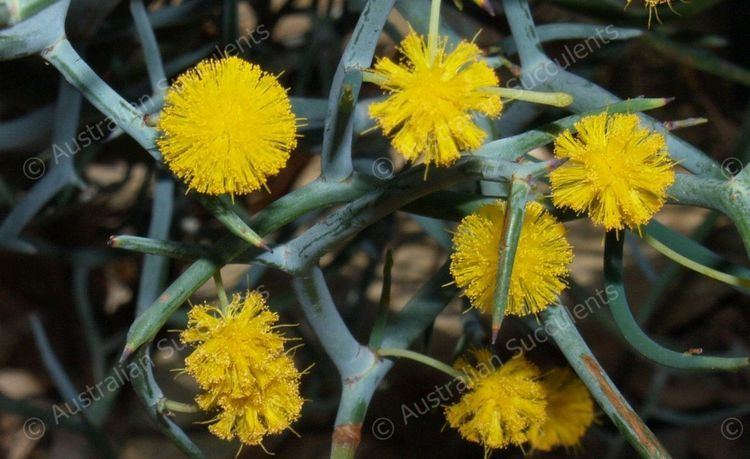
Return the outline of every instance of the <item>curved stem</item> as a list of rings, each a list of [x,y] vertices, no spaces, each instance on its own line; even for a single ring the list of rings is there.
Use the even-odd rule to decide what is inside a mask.
[[[333,361],[343,378],[350,378],[362,373],[374,364],[375,360],[371,351],[363,346],[354,338],[340,315],[332,298],[321,269],[317,266],[312,266],[293,279],[293,286],[306,317],[328,355]]]
[[[82,102],[81,94],[61,77],[59,91],[55,109],[54,124],[52,139],[52,158],[49,162],[50,170],[13,208],[0,225],[0,241],[7,244],[18,239],[22,231],[37,214],[59,191],[72,184],[78,184],[82,183],[76,173],[74,166],[74,156],[80,150],[70,151],[68,144],[74,144],[79,148],[78,144],[74,141],[80,118]],[[30,251],[35,250],[29,246]]]
[[[369,403],[380,382],[392,367],[394,362],[387,359],[376,361],[373,366],[358,378],[343,380],[342,396],[336,420],[336,425],[333,436],[333,444],[331,456],[335,458],[353,458],[362,434],[362,424],[365,418]],[[435,319],[455,295],[455,288],[443,288],[450,278],[448,261],[442,268],[428,281],[386,327],[383,339],[384,345],[392,347],[408,347]],[[373,429],[378,429],[378,424],[373,424]]]
[[[446,364],[424,354],[406,349],[394,348],[379,348],[376,354],[381,357],[396,357],[409,359],[435,369],[444,373],[447,375],[457,379],[461,379],[465,377],[463,373]]]
[[[207,459],[201,450],[170,417],[163,415],[160,403],[166,398],[157,383],[153,373],[153,365],[150,355],[150,348],[146,346],[138,350],[129,366],[133,365],[139,370],[131,382],[148,415],[162,432],[174,442],[181,452],[191,459]]]
[[[750,278],[746,278],[737,276],[714,269],[709,266],[704,265],[682,254],[648,233],[644,233],[643,238],[648,244],[660,253],[675,262],[685,267],[701,274],[705,276],[733,286],[746,288],[750,287]]]
[[[735,358],[710,357],[677,352],[665,348],[654,341],[644,333],[631,313],[627,300],[623,282],[623,238],[618,238],[616,232],[611,231],[606,234],[605,245],[604,272],[607,298],[613,316],[618,327],[626,340],[632,347],[646,358],[664,366],[681,369],[710,370],[735,370],[746,367],[750,364],[747,357]]]
[[[354,116],[362,81],[362,70],[370,66],[380,34],[389,16],[395,0],[368,0],[338,66],[330,93],[321,154],[323,171],[322,178],[328,181],[342,181],[349,177],[353,170],[351,151],[353,140]]]
[[[523,67],[529,67],[535,65],[537,61],[546,59],[543,53],[539,36],[533,22],[531,14],[527,0],[503,0],[503,5],[506,17],[511,29]]]
[[[136,27],[137,35],[143,49],[147,69],[152,89],[155,93],[163,91],[166,86],[167,81],[163,63],[154,31],[151,25],[148,13],[142,0],[130,0],[130,10]]]
[[[135,108],[112,89],[96,74],[73,48],[67,38],[63,38],[42,52],[41,56],[57,68],[67,81],[82,93],[90,103],[112,120],[135,140],[156,160],[161,161],[161,155],[155,145],[156,133],[155,129],[148,127],[144,122],[144,114]]]

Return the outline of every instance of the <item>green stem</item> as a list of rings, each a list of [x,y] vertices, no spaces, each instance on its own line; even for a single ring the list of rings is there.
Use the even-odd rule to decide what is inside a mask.
[[[463,379],[465,374],[444,363],[426,355],[406,349],[394,348],[382,348],[377,351],[377,355],[381,357],[393,357],[406,358],[417,362],[435,369],[457,379]]]
[[[127,358],[140,346],[151,341],[158,331],[175,311],[188,299],[191,294],[212,277],[219,268],[246,252],[248,248],[245,242],[232,236],[227,236],[215,244],[214,251],[215,255],[198,259],[187,269],[131,324],[122,358]],[[266,235],[314,209],[321,209],[337,204],[343,204],[364,195],[370,188],[362,180],[353,179],[347,183],[337,182],[333,183],[319,180],[292,192],[272,203],[254,217],[252,223],[260,235]]]
[[[663,124],[665,129],[672,131],[680,129],[688,128],[697,126],[705,124],[709,122],[708,118],[696,117],[692,117],[684,119],[671,121],[665,121]]]
[[[134,236],[122,235],[111,237],[109,241],[110,246],[114,248],[147,254],[167,257],[190,261],[202,258],[209,258],[213,255],[208,248],[200,245],[187,244],[178,242]]]
[[[229,302],[226,291],[224,287],[220,269],[214,273],[213,278],[217,291],[218,296],[222,310],[226,310],[228,308]]]
[[[98,76],[75,50],[67,39],[63,38],[50,47],[46,48],[41,54],[43,58],[57,68],[67,81],[82,93],[90,103],[112,120],[142,146],[157,161],[161,161],[161,155],[155,144],[157,134],[156,130],[147,126],[144,121],[144,114],[127,102]]]
[[[368,0],[361,14],[336,70],[329,95],[328,112],[325,121],[323,144],[321,152],[322,178],[327,181],[338,182],[348,179],[353,172],[352,149],[356,109],[362,82],[361,70],[371,66],[378,39],[389,16],[395,0]]]
[[[738,287],[750,287],[750,279],[736,276],[711,268],[695,261],[687,257],[672,249],[647,233],[643,233],[643,238],[646,242],[663,255],[669,258],[673,261],[683,266],[708,277]]]
[[[374,72],[370,70],[363,70],[362,75],[363,81],[369,83],[381,86],[389,80],[386,77],[380,74]]]
[[[237,213],[229,202],[227,202],[225,197],[208,196],[200,193],[196,193],[198,199],[230,232],[253,246],[267,250],[271,250],[268,246],[258,234],[251,228],[246,223]]]
[[[167,81],[166,75],[156,36],[150,22],[149,16],[143,0],[130,0],[130,9],[136,29],[138,38],[141,43],[151,86],[154,93],[158,94],[164,91],[163,83]]]
[[[496,288],[493,296],[492,343],[494,344],[500,329],[507,305],[511,280],[513,265],[521,234],[525,214],[526,204],[530,189],[529,182],[514,176],[510,185],[509,197],[504,218],[502,232],[500,239],[496,279]]]
[[[628,304],[623,282],[623,238],[618,238],[617,232],[611,231],[606,234],[605,245],[604,272],[607,298],[614,319],[625,339],[634,349],[648,359],[661,365],[681,369],[706,370],[736,370],[747,367],[750,363],[747,357],[731,358],[712,357],[676,352],[665,348],[654,341],[644,333],[633,316]]]
[[[476,150],[475,154],[489,156],[511,160],[516,160],[532,149],[552,143],[558,135],[567,129],[572,129],[576,123],[586,116],[598,114],[604,111],[608,113],[626,113],[652,110],[663,107],[671,101],[667,98],[653,98],[651,99],[631,99],[596,108],[587,112],[566,117],[532,130],[510,137],[503,138],[489,142]]]
[[[157,383],[153,373],[153,363],[150,356],[150,350],[148,346],[144,346],[137,351],[129,365],[134,365],[138,370],[136,377],[131,382],[148,416],[153,422],[180,450],[185,456],[191,459],[207,459],[201,450],[169,416],[164,416],[160,407],[160,402],[166,398]]]
[[[526,69],[533,67],[536,63],[545,59],[539,36],[536,27],[533,23],[532,15],[527,0],[503,0],[503,8],[515,42],[522,65]]]
[[[320,267],[316,265],[305,270],[293,279],[293,287],[306,318],[329,356],[344,379],[353,379],[365,372],[376,362],[375,355],[366,347],[361,345],[354,337],[340,315],[331,295],[330,291]]]
[[[650,288],[648,294],[639,307],[636,317],[639,324],[643,327],[650,319],[657,306],[661,304],[663,297],[673,285],[677,285],[678,280],[684,275],[683,267],[675,263],[670,263],[660,274],[659,278],[655,284]],[[688,240],[695,241],[696,247],[712,232],[721,214],[717,211],[712,211],[705,217],[703,222],[693,231]],[[653,220],[646,228],[646,232],[653,235],[649,230],[655,223]]]
[[[439,32],[440,20],[441,0],[432,0],[430,12],[428,38],[428,49],[431,63],[437,57],[439,44]]]
[[[383,284],[378,312],[371,332],[368,345],[372,349],[378,349],[382,343],[384,330],[387,324],[388,313],[390,304],[393,259],[392,250],[388,249],[386,253],[383,269]]]
[[[158,403],[158,407],[160,411],[164,411],[189,414],[201,412],[197,405],[185,403],[179,402],[165,398],[162,398]]]
[[[0,28],[11,26],[23,21],[28,18],[36,14],[59,0],[2,0],[0,3]]]
[[[590,350],[576,328],[566,308],[562,306],[550,306],[541,315],[545,332],[553,339],[572,367],[587,387],[594,398],[602,409],[641,457],[646,458],[671,458],[669,454],[653,433],[634,411],[613,383]]]
[[[362,428],[372,396],[382,380],[392,366],[392,361],[376,361],[371,368],[364,373],[350,379],[343,380],[341,397],[336,417],[332,438],[331,459],[353,459],[362,436]],[[373,429],[377,427],[374,423]]]

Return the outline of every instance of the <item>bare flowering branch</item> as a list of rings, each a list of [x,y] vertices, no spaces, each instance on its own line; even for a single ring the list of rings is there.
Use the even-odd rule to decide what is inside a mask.
[[[577,448],[594,419],[594,401],[641,457],[670,457],[600,365],[557,299],[567,289],[580,293],[570,268],[574,252],[564,221],[587,219],[605,236],[604,289],[597,289],[596,309],[607,303],[615,319],[612,328],[642,357],[662,367],[713,371],[746,368],[746,356],[703,356],[702,343],[669,350],[647,335],[633,316],[625,294],[623,242],[649,243],[670,260],[746,294],[750,285],[750,270],[655,221],[653,216],[669,203],[713,209],[731,218],[750,254],[750,180],[745,158],[731,158],[723,166],[670,132],[705,123],[702,117],[662,122],[639,113],[669,104],[668,97],[622,99],[568,70],[612,41],[643,36],[643,30],[596,24],[552,23],[537,27],[528,0],[501,1],[512,35],[492,44],[500,29],[477,38],[476,22],[464,20],[468,11],[494,29],[489,1],[393,0],[298,3],[223,1],[221,10],[197,0],[174,6],[132,0],[125,27],[110,2],[79,1],[68,24],[88,23],[70,42],[63,32],[69,1],[0,0],[0,60],[38,54],[62,75],[57,103],[0,125],[0,149],[43,148],[52,131],[52,147],[23,159],[22,173],[30,188],[0,181],[0,199],[14,205],[0,226],[0,244],[13,250],[35,250],[71,261],[74,295],[95,382],[78,395],[38,318],[31,325],[43,362],[64,402],[51,406],[52,415],[0,397],[0,408],[33,416],[23,430],[35,442],[48,421],[87,435],[97,453],[114,456],[101,428],[121,387],[131,383],[153,423],[189,458],[206,458],[177,417],[194,414],[217,438],[266,449],[266,437],[293,429],[310,399],[338,410],[331,430],[331,458],[353,458],[363,438],[389,439],[397,425],[384,416],[367,424],[368,405],[398,359],[407,358],[450,376],[450,383],[437,386],[416,403],[401,402],[403,425],[418,416],[444,416],[447,426],[486,450],[514,447],[534,451]],[[43,230],[21,234],[41,211],[70,222],[96,193],[122,187],[136,168],[143,177],[133,206],[101,220],[120,259],[138,251],[138,290],[120,361],[107,370],[106,364],[122,340],[97,322],[103,308],[93,291],[93,269],[113,260],[102,250],[60,248]],[[396,212],[412,214],[424,234],[436,241],[436,269],[400,310],[395,295],[402,247],[389,242]],[[741,83],[747,80],[746,70],[654,34],[642,42],[678,62]],[[457,295],[465,297],[464,308],[472,308],[452,356],[427,355],[435,320]],[[100,148],[108,148],[121,133],[127,133],[148,155],[114,154],[128,166],[122,184],[99,184],[89,172]],[[198,386],[193,403],[161,389],[154,370],[165,362],[181,370]],[[126,36],[138,39],[137,57],[118,53],[106,62],[128,62],[127,71],[86,59],[85,47],[95,39],[102,50]],[[334,280],[355,254],[364,254],[365,267],[340,303]],[[279,38],[277,24],[286,15],[302,12],[312,25],[299,36]],[[178,27],[191,15],[200,19],[201,38],[222,37],[196,47],[193,38],[156,29]],[[584,15],[591,7],[614,17],[622,12],[615,2],[555,1]],[[292,279],[293,295],[277,295],[259,285],[267,271]],[[551,338],[572,367],[551,368],[536,355]],[[511,322],[532,327],[528,336],[492,348]],[[229,263],[250,265],[253,269],[237,284],[220,273]],[[287,307],[300,307],[306,325],[297,329],[279,322]],[[81,130],[84,99],[107,118]],[[541,45],[554,40],[566,40],[562,58],[550,59]],[[151,94],[131,105],[124,96],[148,81]],[[377,312],[367,310],[367,291],[383,291]],[[216,298],[190,298],[212,279]],[[578,319],[594,312],[588,299],[571,310]],[[663,378],[651,394],[648,411],[656,414]],[[634,249],[638,265],[652,274],[658,271]],[[655,288],[657,298],[672,281],[668,271]],[[646,7],[673,6],[668,0],[647,0]],[[300,336],[321,344],[300,350]],[[510,70],[514,77],[502,83],[498,67]],[[183,55],[165,63],[160,50]],[[193,216],[193,199],[209,212]],[[112,11],[106,30],[92,31]],[[316,366],[315,373],[296,366],[303,360]],[[382,288],[376,275],[385,252]],[[180,334],[167,343],[159,334],[175,331]],[[246,17],[257,18],[257,27],[245,29]],[[326,383],[338,379],[341,398]],[[319,386],[335,394],[321,401]],[[661,419],[679,419],[679,414],[663,411]],[[320,169],[307,157],[320,154]],[[533,121],[544,112],[548,125]]]

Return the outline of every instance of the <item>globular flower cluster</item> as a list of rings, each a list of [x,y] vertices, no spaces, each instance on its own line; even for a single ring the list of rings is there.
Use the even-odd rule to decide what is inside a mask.
[[[493,69],[481,59],[481,51],[475,44],[461,40],[451,52],[447,48],[447,39],[440,38],[436,49],[432,49],[424,37],[412,32],[403,41],[399,47],[404,59],[399,64],[388,58],[381,58],[369,72],[373,81],[388,93],[387,99],[370,105],[370,113],[384,132],[391,136],[394,148],[409,161],[416,161],[422,157],[426,165],[449,166],[458,160],[461,152],[478,148],[485,140],[486,134],[474,121],[472,117],[475,112],[492,118],[500,115],[503,106],[500,96],[486,90],[498,86],[499,80]]]
[[[567,159],[566,163],[551,173],[552,199],[556,206],[570,209],[578,213],[587,213],[594,223],[608,230],[634,229],[647,223],[666,201],[666,190],[675,181],[674,163],[668,155],[665,137],[640,126],[638,115],[630,114],[601,114],[585,117],[575,125],[576,135],[568,129],[555,140],[555,153],[557,157]]]
[[[546,418],[543,423],[534,425],[527,433],[530,444],[534,450],[543,451],[550,451],[557,447],[572,448],[578,445],[595,418],[594,403],[586,387],[578,377],[568,368],[555,368],[545,373],[541,380],[547,403],[546,408]]]
[[[470,389],[457,403],[446,408],[446,418],[450,426],[457,429],[464,439],[479,443],[490,449],[498,449],[513,445],[522,446],[528,439],[526,433],[533,425],[544,423],[546,404],[543,387],[539,381],[541,374],[537,367],[523,357],[518,357],[511,360],[487,375],[469,379]],[[472,355],[477,367],[484,367],[492,365],[492,354],[486,350],[476,350]],[[459,358],[453,367],[466,374],[475,374],[473,365],[463,358]]]
[[[166,94],[164,108],[159,119],[158,127],[162,133],[157,142],[164,159],[171,171],[185,182],[189,188],[208,195],[246,194],[264,187],[269,176],[275,175],[285,166],[297,141],[297,122],[287,93],[274,76],[263,71],[257,66],[237,57],[228,57],[220,60],[206,59],[180,76]]]
[[[573,258],[572,249],[565,236],[565,228],[537,202],[529,202],[526,206],[526,213],[511,274],[508,301],[505,311],[507,315],[522,316],[539,313],[556,300],[566,285],[564,278],[569,272],[568,266]],[[453,238],[455,250],[451,257],[451,273],[456,283],[464,292],[474,307],[486,313],[492,313],[497,276],[499,247],[503,232],[503,224],[507,205],[503,200],[482,207],[475,213],[464,218],[458,226]]]
[[[227,440],[237,438],[245,445],[259,445],[266,435],[282,432],[299,418],[303,402],[299,389],[301,375],[283,345],[289,340],[275,330],[278,315],[268,310],[263,295],[253,290],[245,296],[236,295],[225,309],[206,304],[193,307],[188,316],[188,326],[181,334],[182,342],[195,346],[194,350],[185,360],[185,371],[195,379],[203,391],[196,398],[199,407],[206,411],[217,412],[208,429],[217,437]]]
[[[490,351],[482,349],[471,352],[472,365],[466,358],[459,358],[453,367],[465,374],[469,389],[457,403],[447,407],[445,412],[447,421],[465,439],[483,445],[487,451],[504,448],[512,445],[522,447],[528,444],[534,450],[547,451],[560,446],[569,447],[577,445],[594,419],[593,402],[585,386],[569,369],[555,369],[543,375],[537,367],[522,356],[516,357],[490,372],[482,370],[493,365],[493,357]]]

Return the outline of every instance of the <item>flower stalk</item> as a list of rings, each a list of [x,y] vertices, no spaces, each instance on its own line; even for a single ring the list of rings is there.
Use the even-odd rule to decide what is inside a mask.
[[[377,352],[378,357],[394,357],[405,358],[417,362],[435,369],[453,378],[461,380],[465,378],[465,374],[446,364],[424,354],[406,349],[394,348],[380,348]]]
[[[569,94],[561,92],[541,92],[514,88],[500,87],[486,88],[486,91],[491,93],[500,95],[504,99],[511,101],[522,101],[562,108],[570,106],[574,101],[573,97]]]
[[[431,4],[429,21],[428,42],[430,61],[433,63],[439,50],[439,36],[440,22],[441,0],[432,0]]]

